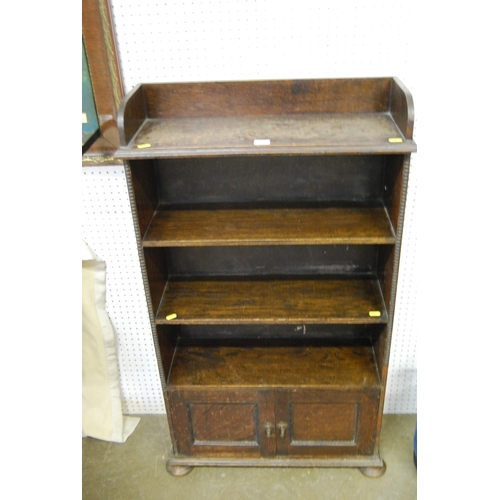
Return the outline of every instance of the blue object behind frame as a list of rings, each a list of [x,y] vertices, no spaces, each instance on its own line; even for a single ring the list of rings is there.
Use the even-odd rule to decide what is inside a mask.
[[[415,466],[417,467],[417,424],[416,427],[414,435],[414,454],[413,452]]]

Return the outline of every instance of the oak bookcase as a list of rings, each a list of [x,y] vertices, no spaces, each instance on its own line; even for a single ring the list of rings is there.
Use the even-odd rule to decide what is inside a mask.
[[[416,149],[413,134],[413,104],[411,94],[397,78],[361,78],[353,79],[140,84],[123,101],[117,117],[121,145],[115,155],[125,162],[137,231],[173,449],[167,468],[172,475],[184,475],[195,466],[289,466],[358,467],[367,475],[380,476],[386,468],[378,450],[388,366],[410,156]]]

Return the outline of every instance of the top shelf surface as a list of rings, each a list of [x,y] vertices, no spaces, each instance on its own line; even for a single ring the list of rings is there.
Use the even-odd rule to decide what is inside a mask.
[[[228,155],[371,153],[395,154],[410,153],[417,149],[412,137],[413,127],[413,105],[411,95],[397,79],[382,78],[378,79],[360,79],[195,83],[177,84],[141,84],[123,101],[118,117],[121,146],[115,156],[126,159],[183,157]]]

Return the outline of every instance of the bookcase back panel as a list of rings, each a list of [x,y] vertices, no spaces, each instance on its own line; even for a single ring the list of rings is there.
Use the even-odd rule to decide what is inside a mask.
[[[299,81],[290,80],[238,82],[192,82],[181,85],[169,84],[147,84],[143,86],[143,96],[148,118],[179,118],[225,116],[243,116],[315,113],[381,113],[390,111],[391,101],[391,78],[349,79],[307,79]]]
[[[238,345],[239,342],[243,342],[247,345],[263,346],[310,345],[372,345],[373,339],[378,337],[385,325],[365,325],[361,324],[337,325],[313,324],[308,325],[300,324],[290,324],[280,325],[261,324],[255,325],[160,325],[158,329],[160,335],[164,333],[166,337],[179,338],[184,344],[195,342],[197,346],[204,342],[209,345],[211,341],[221,345]]]
[[[170,277],[243,276],[305,276],[369,274],[374,274],[377,269],[378,245],[300,245],[280,246],[272,245],[270,246],[251,246],[173,247],[164,249],[167,269]]]
[[[386,160],[386,155],[310,156],[293,156],[262,156],[257,159],[250,157],[187,158],[180,159],[158,160],[156,164],[157,170],[159,203],[172,205],[209,204],[250,204],[254,205],[279,204],[330,204],[333,199],[336,204],[382,204],[384,190],[383,177]]]

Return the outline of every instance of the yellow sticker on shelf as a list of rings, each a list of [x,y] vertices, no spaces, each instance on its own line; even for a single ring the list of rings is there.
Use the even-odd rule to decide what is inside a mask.
[[[169,321],[177,318],[177,314],[174,313],[166,316],[166,320],[168,320]]]
[[[390,138],[387,140],[391,143],[402,143],[403,141],[403,139],[401,138]]]
[[[379,317],[381,316],[381,312],[379,311],[369,311],[369,316],[372,317]]]
[[[139,144],[138,143],[137,148],[141,149],[150,148],[151,146],[151,144],[147,143],[142,143],[144,144]]]

